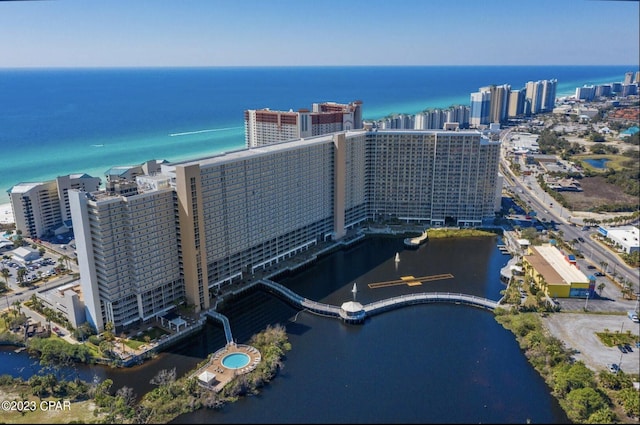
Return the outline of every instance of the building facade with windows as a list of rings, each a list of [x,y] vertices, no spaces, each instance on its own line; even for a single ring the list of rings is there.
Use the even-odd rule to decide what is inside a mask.
[[[178,230],[173,190],[164,176],[142,176],[138,178],[138,193],[128,196],[103,192],[86,192],[72,189],[69,193],[81,285],[87,320],[95,329],[102,330],[107,322],[111,322],[118,328],[154,318],[171,310],[185,296],[180,259],[180,237]]]
[[[63,224],[71,218],[68,191],[72,189],[78,189],[86,191],[97,191],[100,184],[100,178],[92,177],[87,174],[72,174],[58,177],[54,180],[44,182],[22,183],[16,185],[9,189],[9,195],[17,231],[21,231],[23,236],[31,238],[40,238],[50,233],[54,234]]]
[[[181,294],[199,311],[210,307],[211,297],[217,289],[296,255],[322,242],[339,241],[352,229],[368,219],[389,218],[426,224],[472,226],[495,216],[500,142],[490,140],[477,131],[359,130],[330,134],[230,152],[196,160],[162,164],[160,173],[153,177],[164,183],[131,196],[75,193],[71,200],[83,288],[95,296],[84,295],[89,311],[118,326],[142,320],[160,312]],[[143,181],[139,175],[136,183],[140,187]],[[154,262],[156,268],[147,269]]]
[[[245,133],[245,144],[247,148],[257,147],[279,142],[321,135],[336,132],[363,129],[362,114],[362,101],[355,101],[348,104],[341,104],[333,102],[313,103],[311,112],[307,109],[301,109],[297,111],[275,111],[268,108],[257,110],[248,110],[244,111]]]

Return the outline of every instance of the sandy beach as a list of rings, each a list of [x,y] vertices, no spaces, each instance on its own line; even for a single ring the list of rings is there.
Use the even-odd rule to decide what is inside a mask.
[[[11,204],[7,203],[8,204],[4,204],[0,205],[0,223],[3,224],[15,223],[12,209]]]

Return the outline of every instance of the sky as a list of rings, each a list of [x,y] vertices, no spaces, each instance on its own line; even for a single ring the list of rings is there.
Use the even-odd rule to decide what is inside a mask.
[[[0,68],[45,67],[276,66],[536,65],[637,65],[640,61],[640,0],[273,0],[46,0],[0,1]]]

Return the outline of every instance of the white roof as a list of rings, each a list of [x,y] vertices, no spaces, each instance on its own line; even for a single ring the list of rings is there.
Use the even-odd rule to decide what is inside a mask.
[[[185,320],[180,317],[176,317],[178,318],[171,319],[170,322],[175,325],[178,326],[183,325],[187,323]]]
[[[566,260],[561,251],[558,250],[555,246],[547,245],[536,246],[536,249],[541,256],[547,261],[566,283],[579,282],[588,282],[589,280],[584,273],[575,266],[571,264]]]
[[[198,375],[198,379],[203,382],[208,383],[210,383],[216,376],[217,375],[213,373],[205,370],[205,371]]]
[[[38,186],[43,184],[43,182],[24,182],[13,186],[11,189],[11,193],[25,193]]]
[[[29,247],[19,247],[11,251],[12,254],[22,258],[24,258],[31,254],[38,253],[38,251],[33,249]]]
[[[354,301],[350,301],[342,304],[342,309],[347,312],[358,312],[362,310],[363,310],[363,305],[359,303]]]

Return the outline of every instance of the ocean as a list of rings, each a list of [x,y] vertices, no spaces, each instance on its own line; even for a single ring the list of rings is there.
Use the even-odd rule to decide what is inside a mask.
[[[259,67],[100,69],[0,69],[0,204],[9,203],[8,190],[17,183],[46,181],[71,173],[85,173],[103,178],[106,171],[113,166],[138,164],[151,159],[174,161],[201,157],[244,147],[244,110],[268,107],[275,110],[310,108],[313,103],[331,101],[342,103],[362,100],[364,119],[377,119],[393,113],[414,114],[426,109],[469,103],[470,94],[489,84],[510,84],[513,89],[523,88],[527,81],[558,79],[557,96],[572,95],[578,86],[623,81],[625,72],[638,70],[638,65],[623,66],[444,66],[422,67]]]

